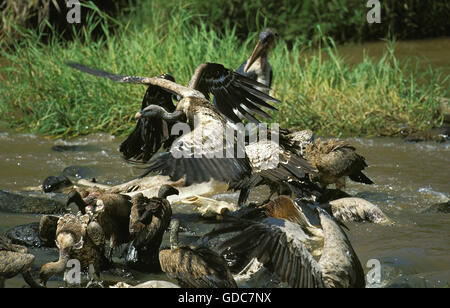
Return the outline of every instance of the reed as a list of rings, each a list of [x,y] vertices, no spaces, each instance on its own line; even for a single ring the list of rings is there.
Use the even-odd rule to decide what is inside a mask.
[[[235,28],[227,27],[223,34],[218,33],[189,8],[190,3],[153,1],[143,3],[139,10],[130,12],[132,18],[112,18],[104,14],[91,3],[85,6],[90,10],[81,26],[73,30],[73,41],[63,40],[56,32],[43,42],[42,37],[46,33],[16,27],[23,39],[0,49],[0,120],[17,130],[57,137],[70,137],[97,132],[107,132],[119,136],[129,133],[135,124],[134,115],[139,108],[145,90],[144,86],[119,84],[78,72],[65,65],[68,60],[117,73],[149,76],[170,73],[182,84],[186,84],[197,65],[203,62],[218,62],[235,69],[248,57],[255,42],[257,32],[243,41],[238,38]],[[351,65],[338,53],[334,41],[322,34],[315,48],[300,39],[291,42],[279,41],[269,59],[275,71],[272,95],[282,100],[272,118],[284,127],[311,128],[320,135],[335,136],[367,136],[392,135],[406,126],[416,130],[423,130],[440,124],[442,120],[438,112],[439,102],[432,97],[448,97],[448,77],[443,78],[436,69],[420,73],[416,64],[411,61],[401,64],[394,55],[395,44],[390,44],[381,60],[373,60],[366,56],[361,64]],[[94,36],[93,31],[100,26],[103,36]],[[111,32],[111,24],[116,31]]]

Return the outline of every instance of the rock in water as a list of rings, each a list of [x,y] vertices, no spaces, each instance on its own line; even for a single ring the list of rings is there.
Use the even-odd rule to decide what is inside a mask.
[[[43,182],[42,187],[42,189],[45,193],[61,191],[59,190],[69,187],[73,185],[69,179],[66,176],[62,175],[60,176],[50,176],[46,178]]]
[[[13,244],[22,245],[28,247],[37,247],[39,248],[43,246],[43,244],[38,236],[39,232],[39,223],[35,222],[33,223],[27,224],[14,227],[6,231],[5,230],[5,235],[10,239]]]
[[[405,140],[409,142],[433,141],[440,142],[444,142],[450,140],[450,126],[445,126],[443,127],[430,129],[430,130],[419,132],[415,132],[407,136]]]
[[[79,179],[89,179],[95,177],[96,175],[94,171],[91,168],[82,166],[69,166],[64,169],[62,173],[66,176],[69,177],[73,177]]]
[[[56,195],[47,195],[43,193],[16,193],[0,190],[0,211],[6,212],[28,214],[56,214],[65,213],[68,211],[65,206],[65,203],[63,199],[59,200],[55,200]]]
[[[441,203],[435,204],[433,204],[421,212],[423,213],[450,213],[450,201],[449,201]]]
[[[101,151],[101,149],[93,145],[56,145],[51,147],[52,150],[58,152],[97,152]]]

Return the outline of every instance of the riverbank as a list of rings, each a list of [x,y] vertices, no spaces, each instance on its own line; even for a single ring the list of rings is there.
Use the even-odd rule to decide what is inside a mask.
[[[0,51],[0,121],[9,128],[23,132],[66,138],[100,132],[121,136],[128,134],[135,127],[134,115],[139,108],[145,90],[143,86],[118,84],[80,73],[65,65],[66,61],[75,61],[116,73],[146,76],[155,76],[166,72],[174,75],[179,83],[186,84],[197,65],[203,62],[219,62],[230,68],[237,68],[249,55],[254,45],[257,32],[242,43],[234,31],[219,35],[204,23],[199,26],[193,21],[199,22],[186,10],[177,10],[169,17],[152,10],[145,24],[138,20],[112,21],[106,17],[91,18],[69,43],[55,37],[45,44],[40,39],[41,34],[31,31],[24,33],[24,39],[9,48]],[[349,61],[344,49],[338,48],[330,38],[322,36],[317,47],[306,46],[300,39],[293,42],[291,47],[281,38],[270,56],[270,62],[275,71],[272,95],[283,102],[277,106],[279,112],[272,113],[273,119],[283,127],[310,128],[318,135],[344,137],[349,136],[389,136],[427,130],[441,126],[443,121],[441,98],[449,97],[449,82],[448,71],[430,66],[422,59],[416,59],[414,53],[400,61],[395,53],[396,43],[386,43],[383,51],[377,59],[365,54],[357,64]],[[92,32],[98,23],[104,26],[105,38],[94,39]],[[110,23],[122,23],[113,34],[107,31]]]

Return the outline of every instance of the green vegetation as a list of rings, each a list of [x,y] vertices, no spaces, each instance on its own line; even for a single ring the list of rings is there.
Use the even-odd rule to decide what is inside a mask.
[[[320,25],[322,34],[331,37],[337,42],[361,42],[394,36],[398,39],[412,39],[448,36],[450,4],[448,0],[425,1],[421,0],[380,0],[382,22],[378,24],[367,24],[366,15],[370,8],[366,7],[368,0],[249,0],[183,0],[183,7],[188,9],[196,17],[190,21],[199,26],[206,22],[215,32],[224,33],[231,25],[236,27],[236,35],[241,39],[247,38],[248,34],[259,31],[264,25],[269,25],[277,29],[286,41],[291,43],[299,39],[316,43],[320,41],[321,35],[316,29]],[[0,11],[3,22],[0,26],[0,39],[3,32],[11,32],[13,23],[24,25],[32,29],[40,27],[45,30],[46,24],[41,21],[45,19],[60,32],[70,29],[70,25],[65,22],[66,4],[67,0],[4,0],[0,7]],[[130,10],[132,15],[137,11],[141,21],[149,21],[146,9],[152,7],[163,15],[178,8],[180,0],[115,0],[113,1],[95,1],[102,11],[115,17],[127,14]],[[81,3],[91,3],[87,0],[80,0]]]
[[[225,27],[223,34],[205,23],[192,7],[190,2],[154,1],[144,3],[130,12],[131,17],[114,19],[105,15],[89,3],[89,7],[94,13],[87,16],[81,27],[73,32],[74,40],[64,41],[56,33],[43,43],[43,31],[17,29],[23,38],[0,50],[0,121],[7,121],[11,127],[23,131],[61,137],[67,137],[101,131],[122,135],[130,132],[135,123],[133,116],[138,109],[145,90],[144,86],[119,84],[79,72],[65,65],[66,61],[74,61],[116,73],[152,76],[167,72],[173,74],[180,83],[186,84],[197,65],[203,62],[217,62],[236,69],[250,54],[256,39],[257,32],[243,41],[239,39],[235,28]],[[400,64],[392,53],[396,45],[392,42],[381,60],[373,60],[367,57],[359,65],[349,65],[337,51],[333,40],[321,33],[321,27],[316,27],[318,48],[304,43],[304,38],[293,39],[290,43],[280,40],[269,58],[275,72],[272,95],[280,99],[279,112],[273,113],[274,120],[286,127],[311,128],[320,135],[343,136],[393,135],[406,126],[418,131],[440,125],[442,120],[437,110],[439,102],[432,97],[448,97],[447,77],[443,78],[436,69],[419,73],[417,65],[410,62]],[[100,38],[92,36],[93,30],[100,27],[104,33]],[[419,78],[426,82],[418,83]]]

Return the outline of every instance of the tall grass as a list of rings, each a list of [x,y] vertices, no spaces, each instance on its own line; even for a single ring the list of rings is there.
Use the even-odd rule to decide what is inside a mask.
[[[143,3],[130,19],[113,19],[105,15],[91,3],[85,8],[91,11],[80,30],[75,31],[73,41],[65,42],[54,35],[46,45],[39,38],[42,33],[21,29],[24,39],[1,51],[0,56],[6,64],[0,68],[0,120],[7,121],[11,127],[19,130],[58,137],[67,137],[101,131],[119,135],[128,134],[134,125],[133,116],[140,106],[140,102],[145,90],[144,86],[119,84],[78,72],[65,65],[66,61],[74,61],[116,73],[151,76],[167,73],[173,74],[179,83],[186,84],[197,65],[203,62],[218,62],[235,69],[249,56],[256,38],[256,33],[244,41],[239,40],[234,29],[227,28],[222,36],[205,23],[199,21],[200,16],[186,8],[187,4],[181,1],[176,5],[156,1]],[[275,71],[272,95],[280,99],[279,111],[272,113],[274,120],[287,127],[310,128],[319,134],[333,136],[360,135],[392,135],[405,126],[419,130],[438,125],[442,120],[437,113],[438,103],[433,97],[448,96],[448,91],[439,80],[439,72],[428,70],[423,77],[426,83],[418,83],[418,69],[409,62],[401,66],[393,54],[394,46],[390,46],[380,61],[374,61],[367,57],[358,65],[350,66],[338,52],[332,40],[322,36],[319,49],[312,49],[295,40],[291,49],[285,41],[279,41],[269,59]],[[101,39],[93,39],[92,31],[99,23],[105,34]],[[111,22],[119,26],[113,35],[108,31]]]

